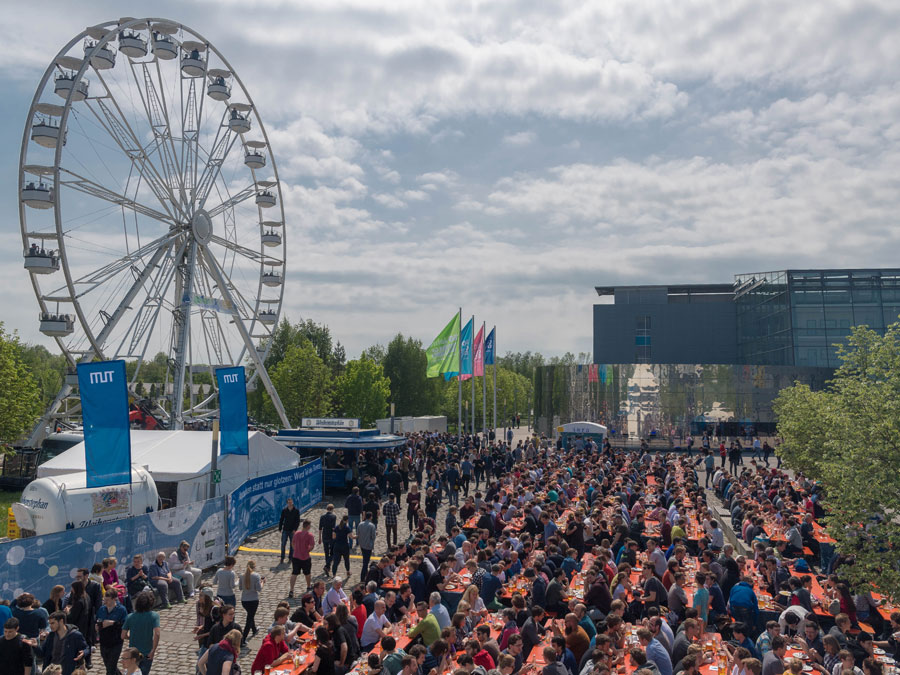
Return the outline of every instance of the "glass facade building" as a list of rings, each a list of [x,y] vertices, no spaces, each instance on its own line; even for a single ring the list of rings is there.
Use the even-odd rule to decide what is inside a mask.
[[[823,388],[833,371],[827,368],[784,366],[756,366],[709,364],[599,364],[596,381],[591,381],[589,366],[543,366],[534,370],[534,410],[536,431],[551,435],[557,426],[570,422],[593,421],[606,425],[617,439],[646,438],[664,440],[677,444],[689,434],[699,435],[706,431],[724,437],[745,436],[749,434],[774,435],[776,422],[772,405],[779,391],[800,381],[817,390]]]
[[[741,363],[759,365],[789,365],[834,368],[840,365],[835,344],[845,344],[852,326],[865,326],[882,333],[886,326],[897,321],[900,314],[900,269],[853,270],[793,270],[736,276],[734,301],[736,306],[738,354]]]

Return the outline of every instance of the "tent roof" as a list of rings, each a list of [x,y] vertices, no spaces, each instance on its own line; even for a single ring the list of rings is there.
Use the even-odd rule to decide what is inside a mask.
[[[147,466],[155,481],[183,481],[209,471],[212,439],[212,431],[195,431],[131,430],[131,446],[132,464]],[[280,471],[298,465],[299,459],[295,452],[261,432],[253,431],[249,433],[250,457],[235,455],[219,455],[218,466],[223,472],[223,483],[226,476],[239,474],[245,477]],[[40,466],[37,471],[38,477],[85,471],[85,447],[83,442],[72,447]]]
[[[583,421],[581,422],[573,422],[562,425],[563,433],[596,434],[607,434],[607,427],[597,423]]]

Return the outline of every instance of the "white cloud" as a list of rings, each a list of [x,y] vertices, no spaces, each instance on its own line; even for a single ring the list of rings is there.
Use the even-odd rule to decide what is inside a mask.
[[[507,135],[503,137],[502,142],[507,145],[517,147],[523,147],[534,143],[538,136],[532,131],[524,131]]]
[[[393,195],[385,194],[373,194],[373,199],[385,207],[395,209],[405,208],[407,203]]]

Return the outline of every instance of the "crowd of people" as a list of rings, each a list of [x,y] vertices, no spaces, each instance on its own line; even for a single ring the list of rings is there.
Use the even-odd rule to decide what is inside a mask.
[[[4,627],[4,639],[0,644],[0,675],[36,675],[40,673],[55,675],[84,675],[93,668],[104,671],[107,675],[149,673],[160,642],[160,615],[154,608],[166,609],[173,603],[183,603],[199,589],[202,572],[191,559],[189,542],[184,541],[171,553],[159,552],[152,563],[146,564],[141,555],[135,555],[120,578],[117,558],[107,558],[87,569],[78,569],[69,588],[59,585],[52,588],[46,602],[27,592],[17,596],[11,605],[0,604],[0,622]]]
[[[822,494],[808,479],[741,455],[727,470],[709,447],[697,454],[625,450],[587,440],[564,446],[536,436],[512,445],[509,440],[414,433],[401,450],[367,453],[358,459],[358,482],[340,506],[330,504],[316,520],[303,516],[289,499],[280,518],[281,562],[291,562],[289,591],[272,606],[259,607],[266,580],[256,561],[228,558],[206,586],[188,559],[174,572],[163,554],[148,568],[136,557],[123,582],[83,571],[68,592],[54,592],[42,611],[33,597],[17,598],[4,649],[68,675],[98,653],[111,674],[118,659],[126,672],[149,672],[159,639],[159,618],[152,606],[196,595],[196,670],[203,675],[238,674],[248,638],[263,630],[262,645],[252,655],[251,673],[284,672],[324,675],[527,675],[541,669],[542,675],[718,675],[783,675],[817,671],[825,675],[885,675],[900,655],[900,613],[875,592],[855,592],[840,574],[853,560],[825,554],[831,546],[820,525]],[[359,575],[352,572],[352,555],[363,560]],[[409,535],[399,536],[403,520]]]

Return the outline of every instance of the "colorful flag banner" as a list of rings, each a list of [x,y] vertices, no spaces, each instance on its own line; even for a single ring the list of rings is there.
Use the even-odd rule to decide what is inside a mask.
[[[434,340],[426,350],[427,360],[427,377],[437,377],[444,373],[451,372],[455,375],[459,370],[460,315],[457,313]]]
[[[471,375],[472,371],[472,353],[473,347],[474,325],[472,318],[459,333],[459,355],[455,370],[444,371],[444,376],[447,381],[459,375]],[[463,376],[463,380],[468,379]]]
[[[494,327],[485,339],[484,354],[484,365],[495,365],[495,329]]]
[[[215,372],[217,381],[220,415],[220,455],[230,454],[249,455],[247,399],[245,373],[243,366],[236,367],[218,368]]]
[[[474,362],[473,366],[474,376],[484,376],[484,329],[482,327],[476,336],[474,350]],[[473,375],[463,375],[462,380],[464,381],[471,378]]]
[[[85,449],[86,484],[89,488],[123,484],[131,484],[131,452],[129,410],[125,361],[111,361],[77,364],[77,374],[81,400]]]
[[[588,379],[589,383],[593,383],[598,382],[599,378],[598,377],[598,364],[592,364],[589,366],[589,370]]]

